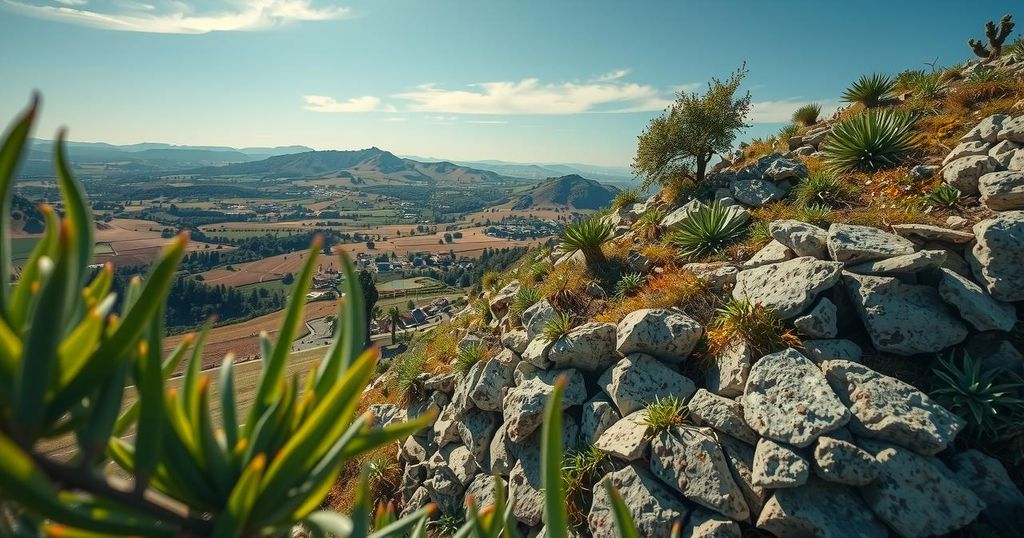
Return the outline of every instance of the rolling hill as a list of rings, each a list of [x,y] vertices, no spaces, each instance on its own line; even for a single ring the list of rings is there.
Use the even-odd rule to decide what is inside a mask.
[[[218,177],[242,176],[266,178],[313,179],[343,178],[356,185],[393,184],[425,184],[444,183],[448,184],[503,183],[511,179],[498,173],[458,165],[446,161],[426,163],[400,157],[375,147],[366,149],[350,151],[314,151],[271,157],[265,160],[196,169],[188,172],[199,176]]]
[[[534,208],[554,207],[563,206],[580,210],[595,210],[607,207],[620,189],[574,174],[547,179],[529,189],[519,192],[519,197],[512,202],[512,209],[523,210]]]

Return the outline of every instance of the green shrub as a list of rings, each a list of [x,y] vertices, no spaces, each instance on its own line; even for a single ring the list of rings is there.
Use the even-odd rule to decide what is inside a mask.
[[[785,143],[791,138],[799,134],[800,126],[794,123],[790,123],[781,128],[779,132],[776,135],[776,137],[780,142]]]
[[[510,322],[515,326],[520,323],[522,313],[538,302],[543,298],[539,288],[525,285],[520,287],[514,296],[510,304],[508,313]]]
[[[847,207],[857,199],[857,189],[851,182],[845,181],[837,174],[824,172],[817,172],[810,175],[793,188],[792,193],[796,202],[801,205],[822,204],[830,208]]]
[[[984,83],[1001,81],[1009,79],[1013,77],[1007,72],[993,68],[979,68],[970,73],[965,77],[965,81],[969,83]]]
[[[674,229],[669,236],[669,240],[678,248],[681,255],[687,258],[699,258],[719,252],[742,235],[747,219],[731,207],[723,205],[717,201],[692,211],[683,220],[676,224]]]
[[[632,295],[643,286],[645,279],[642,273],[633,272],[635,273],[628,273],[623,275],[616,284],[614,290],[614,297],[621,299]]]
[[[824,204],[817,203],[805,205],[797,205],[794,218],[801,221],[825,227],[832,222],[832,208]]]
[[[943,82],[941,71],[926,72],[922,70],[911,70],[900,73],[894,81],[895,88],[902,91],[908,91],[917,99],[931,99],[937,97],[941,91]]]
[[[684,404],[682,400],[674,396],[670,396],[663,398],[659,398],[645,407],[647,414],[644,422],[656,433],[667,430],[675,426],[686,424],[689,420],[689,410]]]
[[[877,73],[870,75],[863,75],[846,90],[844,92],[842,96],[843,100],[848,102],[859,103],[866,107],[871,108],[879,106],[883,101],[889,98],[895,87],[893,80],[886,75]]]
[[[899,164],[918,147],[918,138],[912,130],[915,118],[911,113],[894,110],[875,111],[871,110],[857,115],[839,122],[832,129],[831,135],[824,145],[822,151],[825,162],[837,171],[870,171]]]
[[[958,189],[948,184],[942,184],[925,194],[922,198],[923,202],[934,207],[946,209],[951,209],[958,206],[962,197],[962,192]]]
[[[810,103],[800,107],[793,113],[792,120],[794,124],[806,127],[811,126],[817,123],[821,112],[821,108],[820,104],[814,103]]]
[[[459,348],[453,362],[453,370],[462,376],[466,376],[474,365],[486,359],[487,355],[486,348],[479,344],[474,343]]]
[[[54,153],[56,175],[64,209],[63,220],[49,210],[46,231],[13,286],[5,270],[0,277],[0,470],[0,495],[4,500],[3,527],[17,520],[20,534],[75,536],[122,535],[169,536],[251,536],[288,533],[298,523],[321,533],[342,528],[365,530],[371,525],[367,473],[362,473],[354,518],[317,510],[346,461],[396,442],[428,425],[430,416],[381,429],[372,428],[369,417],[356,414],[359,397],[374,372],[380,353],[362,347],[366,321],[363,296],[350,259],[340,254],[346,298],[339,313],[338,334],[319,365],[302,380],[285,374],[292,343],[301,325],[305,299],[323,244],[315,240],[295,281],[276,342],[261,336],[262,370],[255,386],[242,386],[229,355],[220,367],[216,391],[222,413],[213,413],[212,377],[201,372],[203,337],[186,339],[168,355],[163,355],[164,302],[186,248],[186,235],[170,241],[144,279],[134,279],[126,288],[119,314],[113,315],[112,270],[92,271],[94,222],[80,183],[71,175],[60,134]],[[35,103],[7,133],[0,148],[0,193],[5,213],[9,211],[13,175],[35,117]],[[381,536],[397,536],[426,518],[429,508],[398,522]],[[58,438],[70,440],[70,452],[58,457],[45,450],[45,443]],[[172,389],[166,380],[187,355],[191,357],[180,386]],[[131,490],[106,470],[111,460],[132,480]],[[0,241],[0,265],[11,267],[7,241]],[[252,396],[250,408],[243,413],[235,398]],[[0,218],[0,238],[8,237],[8,214]]]
[[[405,353],[395,358],[390,369],[393,373],[398,392],[404,395],[409,393],[415,385],[416,377],[425,371],[426,357],[418,353]]]
[[[632,204],[641,202],[643,198],[640,191],[636,189],[631,189],[627,188],[618,192],[614,198],[612,204],[612,208],[615,210],[628,206]]]
[[[593,216],[591,218],[579,221],[568,225],[561,234],[560,251],[567,253],[579,251],[583,253],[588,268],[595,274],[602,273],[603,266],[608,262],[601,248],[612,238],[612,225],[604,218]]]
[[[978,438],[996,439],[1002,436],[1005,429],[1024,420],[1024,401],[1021,397],[1024,383],[1020,376],[1000,368],[985,367],[982,360],[973,358],[965,352],[959,366],[952,355],[939,361],[939,368],[934,369],[935,387],[931,393],[942,405],[967,421],[969,431]]]
[[[547,322],[541,331],[540,338],[548,342],[555,342],[560,338],[569,334],[575,326],[572,316],[568,313],[560,312]]]
[[[667,215],[666,211],[658,208],[652,208],[647,210],[639,217],[632,227],[637,236],[642,240],[651,241],[660,236],[663,231],[663,227],[661,223]]]
[[[712,352],[717,353],[723,351],[738,340],[744,341],[753,347],[756,355],[761,356],[789,347],[796,347],[800,342],[792,332],[786,329],[782,320],[771,310],[760,304],[754,304],[747,300],[733,299],[718,309],[708,331],[707,338]]]

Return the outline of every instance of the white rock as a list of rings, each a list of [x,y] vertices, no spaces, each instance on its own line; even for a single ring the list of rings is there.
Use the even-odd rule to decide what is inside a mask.
[[[837,326],[837,308],[834,303],[824,296],[807,314],[798,317],[793,320],[794,327],[802,334],[814,338],[832,338],[836,336],[838,331]]]
[[[668,363],[679,363],[684,361],[691,353],[703,334],[703,329],[700,324],[680,311],[673,309],[641,309],[627,314],[618,324],[616,334],[616,349],[622,356],[638,352],[648,354]]]
[[[721,396],[734,397],[742,394],[748,377],[752,361],[752,347],[744,340],[735,340],[722,351],[714,355],[705,374],[705,379],[708,390]]]
[[[827,253],[827,232],[822,228],[797,220],[777,220],[770,223],[769,228],[771,234],[774,239],[794,252],[796,256],[812,256],[823,260]]]
[[[614,457],[627,461],[636,460],[644,456],[650,444],[650,436],[653,430],[648,423],[648,412],[642,409],[627,415],[610,426],[602,433],[595,444],[598,449]]]
[[[837,223],[833,223],[829,228],[827,242],[830,255],[833,260],[847,264],[851,264],[913,253],[915,251],[913,243],[906,239],[873,227]]]
[[[833,484],[812,478],[804,487],[778,489],[766,504],[757,521],[757,527],[780,537],[859,538],[887,538],[889,534],[885,526],[880,523],[856,493],[847,487]]]
[[[980,331],[996,330],[1003,331],[1008,331],[1012,330],[1017,321],[1016,311],[1013,305],[997,301],[990,296],[979,286],[972,281],[948,269],[941,269],[942,277],[938,286],[939,293],[943,300],[957,309],[962,317],[976,329]]]
[[[672,492],[646,470],[639,466],[632,465],[608,474],[593,487],[593,500],[587,520],[589,529],[594,538],[619,538],[620,534],[616,526],[612,503],[604,483],[609,482],[620,494],[624,500],[640,535],[645,537],[668,536],[676,522],[681,522],[686,516],[689,510]]]
[[[1003,171],[984,174],[979,180],[979,191],[981,195],[981,202],[989,208],[995,211],[1004,211],[1018,209],[1024,209],[1024,171]]]
[[[548,351],[547,360],[553,363],[558,367],[578,368],[585,371],[596,371],[605,369],[616,362],[617,358],[615,351],[616,325],[609,323],[600,323],[590,322],[575,328],[566,335],[561,337],[552,344]]]
[[[743,408],[741,404],[734,400],[716,395],[701,387],[694,395],[687,406],[691,417],[699,425],[707,426],[751,444],[755,444],[759,437],[746,423],[743,417]]]
[[[741,491],[733,479],[724,455],[712,430],[706,428],[676,427],[659,433],[651,442],[651,470],[653,474],[679,491],[688,499],[706,508],[716,511],[733,520],[742,521],[750,518],[750,511],[743,498]]]
[[[768,488],[782,488],[797,487],[806,483],[810,473],[810,464],[792,448],[767,438],[763,438],[758,441],[755,451],[753,467],[753,485]]]
[[[973,229],[978,241],[969,252],[967,257],[976,281],[980,283],[993,298],[1000,301],[1009,302],[1024,300],[1024,211],[1008,211],[1000,214],[994,218],[982,221],[975,225]]]
[[[998,161],[987,155],[981,155],[954,160],[943,168],[943,181],[966,194],[978,194],[978,181],[981,176],[996,171],[999,167]]]
[[[999,132],[1002,130],[1004,122],[1011,118],[1007,115],[1003,114],[995,114],[984,119],[961,138],[961,141],[973,141],[978,140],[993,143],[997,142],[999,138]]]
[[[983,155],[987,155],[991,146],[990,144],[982,141],[969,141],[967,142],[962,142],[953,149],[945,158],[941,164],[945,165],[954,160],[966,157]]]
[[[616,405],[620,413],[624,416],[644,408],[658,399],[672,396],[685,401],[695,392],[696,388],[691,380],[669,368],[653,357],[637,353],[625,357],[602,374],[598,382]]]
[[[814,301],[819,293],[830,288],[838,282],[842,263],[823,261],[807,256],[779,263],[742,271],[737,276],[737,282],[732,293],[733,297],[739,300],[748,300],[772,310],[782,319],[789,319],[800,314]]]
[[[770,264],[778,263],[792,259],[795,255],[786,245],[776,240],[772,240],[758,251],[748,260],[741,265],[745,269],[750,269]]]

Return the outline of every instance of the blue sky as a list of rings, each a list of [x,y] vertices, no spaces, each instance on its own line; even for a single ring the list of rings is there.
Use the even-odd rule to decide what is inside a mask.
[[[986,0],[892,1],[627,1],[221,0],[0,0],[0,118],[8,119],[25,104],[34,87],[44,94],[44,117],[36,136],[49,137],[59,125],[69,125],[72,140],[124,143],[155,141],[181,144],[242,146],[303,144],[319,149],[356,149],[375,145],[398,153],[448,158],[628,165],[634,151],[636,137],[679,88],[699,88],[713,76],[723,77],[746,60],[750,72],[746,83],[755,103],[751,136],[774,132],[798,105],[815,100],[833,109],[842,90],[861,73],[919,68],[934,59],[944,66],[969,58],[966,39],[983,35],[983,23],[1007,12],[1009,3]]]

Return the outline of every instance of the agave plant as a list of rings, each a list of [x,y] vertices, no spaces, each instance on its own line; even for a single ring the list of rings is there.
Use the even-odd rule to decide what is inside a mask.
[[[878,107],[893,92],[895,85],[894,81],[886,75],[877,73],[870,75],[863,75],[846,90],[844,92],[842,96],[843,100],[848,102],[859,103],[868,108]]]
[[[703,205],[692,211],[681,221],[675,225],[675,229],[669,234],[669,241],[676,245],[681,255],[688,258],[699,258],[719,252],[730,243],[742,236],[747,219],[745,214],[738,211],[733,207],[723,205],[717,201],[707,205]]]
[[[459,348],[457,353],[453,362],[453,369],[458,373],[463,376],[467,375],[471,368],[476,364],[486,359],[487,355],[486,348],[478,343],[473,343]]]
[[[948,184],[942,184],[925,194],[922,199],[925,203],[934,207],[949,209],[954,208],[958,206],[963,195],[960,190]]]
[[[939,368],[932,370],[937,380],[936,387],[931,394],[951,411],[967,420],[969,430],[979,437],[997,438],[1011,420],[1021,421],[1024,417],[1024,400],[1021,396],[1024,389],[1024,381],[1019,376],[1001,368],[986,368],[981,360],[973,358],[965,352],[959,366],[952,355],[939,361]],[[996,382],[1003,378],[1006,382]]]
[[[890,110],[877,111],[871,110],[844,120],[835,125],[822,150],[826,162],[837,171],[870,171],[899,164],[918,147],[918,137],[913,131],[915,116],[904,111]]]
[[[793,113],[792,118],[793,123],[801,126],[808,127],[817,123],[821,110],[820,104],[814,103],[810,103],[800,107]]]
[[[164,302],[188,239],[178,235],[163,251],[145,279],[133,279],[116,314],[111,267],[92,272],[94,220],[80,183],[70,174],[61,133],[54,152],[56,178],[64,205],[64,218],[44,207],[46,230],[16,283],[8,284],[8,270],[0,271],[0,468],[0,491],[5,526],[12,521],[22,535],[34,528],[48,535],[240,536],[287,535],[296,523],[325,532],[346,529],[368,534],[370,501],[359,502],[352,517],[317,510],[347,460],[407,436],[429,423],[424,419],[380,429],[371,427],[371,416],[354,416],[359,397],[374,371],[379,355],[376,349],[363,350],[364,301],[350,260],[341,254],[347,298],[339,314],[338,335],[319,365],[300,382],[285,376],[292,342],[301,323],[304,301],[322,245],[315,241],[295,285],[276,340],[261,335],[262,371],[252,391],[236,390],[231,356],[220,365],[216,392],[221,413],[213,413],[212,377],[200,371],[204,334],[186,339],[166,356],[163,350]],[[9,269],[11,261],[7,230],[13,175],[36,116],[35,101],[9,130],[0,147],[0,265]],[[377,536],[401,536],[427,516],[428,508],[377,532]],[[45,443],[60,438],[74,447],[69,455],[57,457],[45,450]],[[187,355],[191,359],[178,389],[170,388],[167,378]],[[103,472],[111,459],[131,480],[125,481]],[[242,396],[251,397],[248,412],[239,410]]]
[[[664,210],[657,208],[652,208],[645,211],[637,220],[632,227],[634,231],[640,239],[652,241],[663,233],[664,228],[661,224],[667,214]]]
[[[550,342],[555,342],[560,338],[569,334],[575,326],[574,321],[570,313],[565,312],[560,312],[546,322],[539,337],[545,341]]]
[[[636,272],[632,273],[628,273],[623,275],[616,284],[614,290],[615,297],[621,299],[632,295],[642,287],[645,279],[643,274]]]
[[[607,260],[601,248],[612,238],[612,226],[607,219],[594,216],[593,217],[570,224],[564,229],[561,235],[560,248],[562,252],[569,253],[579,251],[583,253],[588,268],[595,274],[601,273]]]

